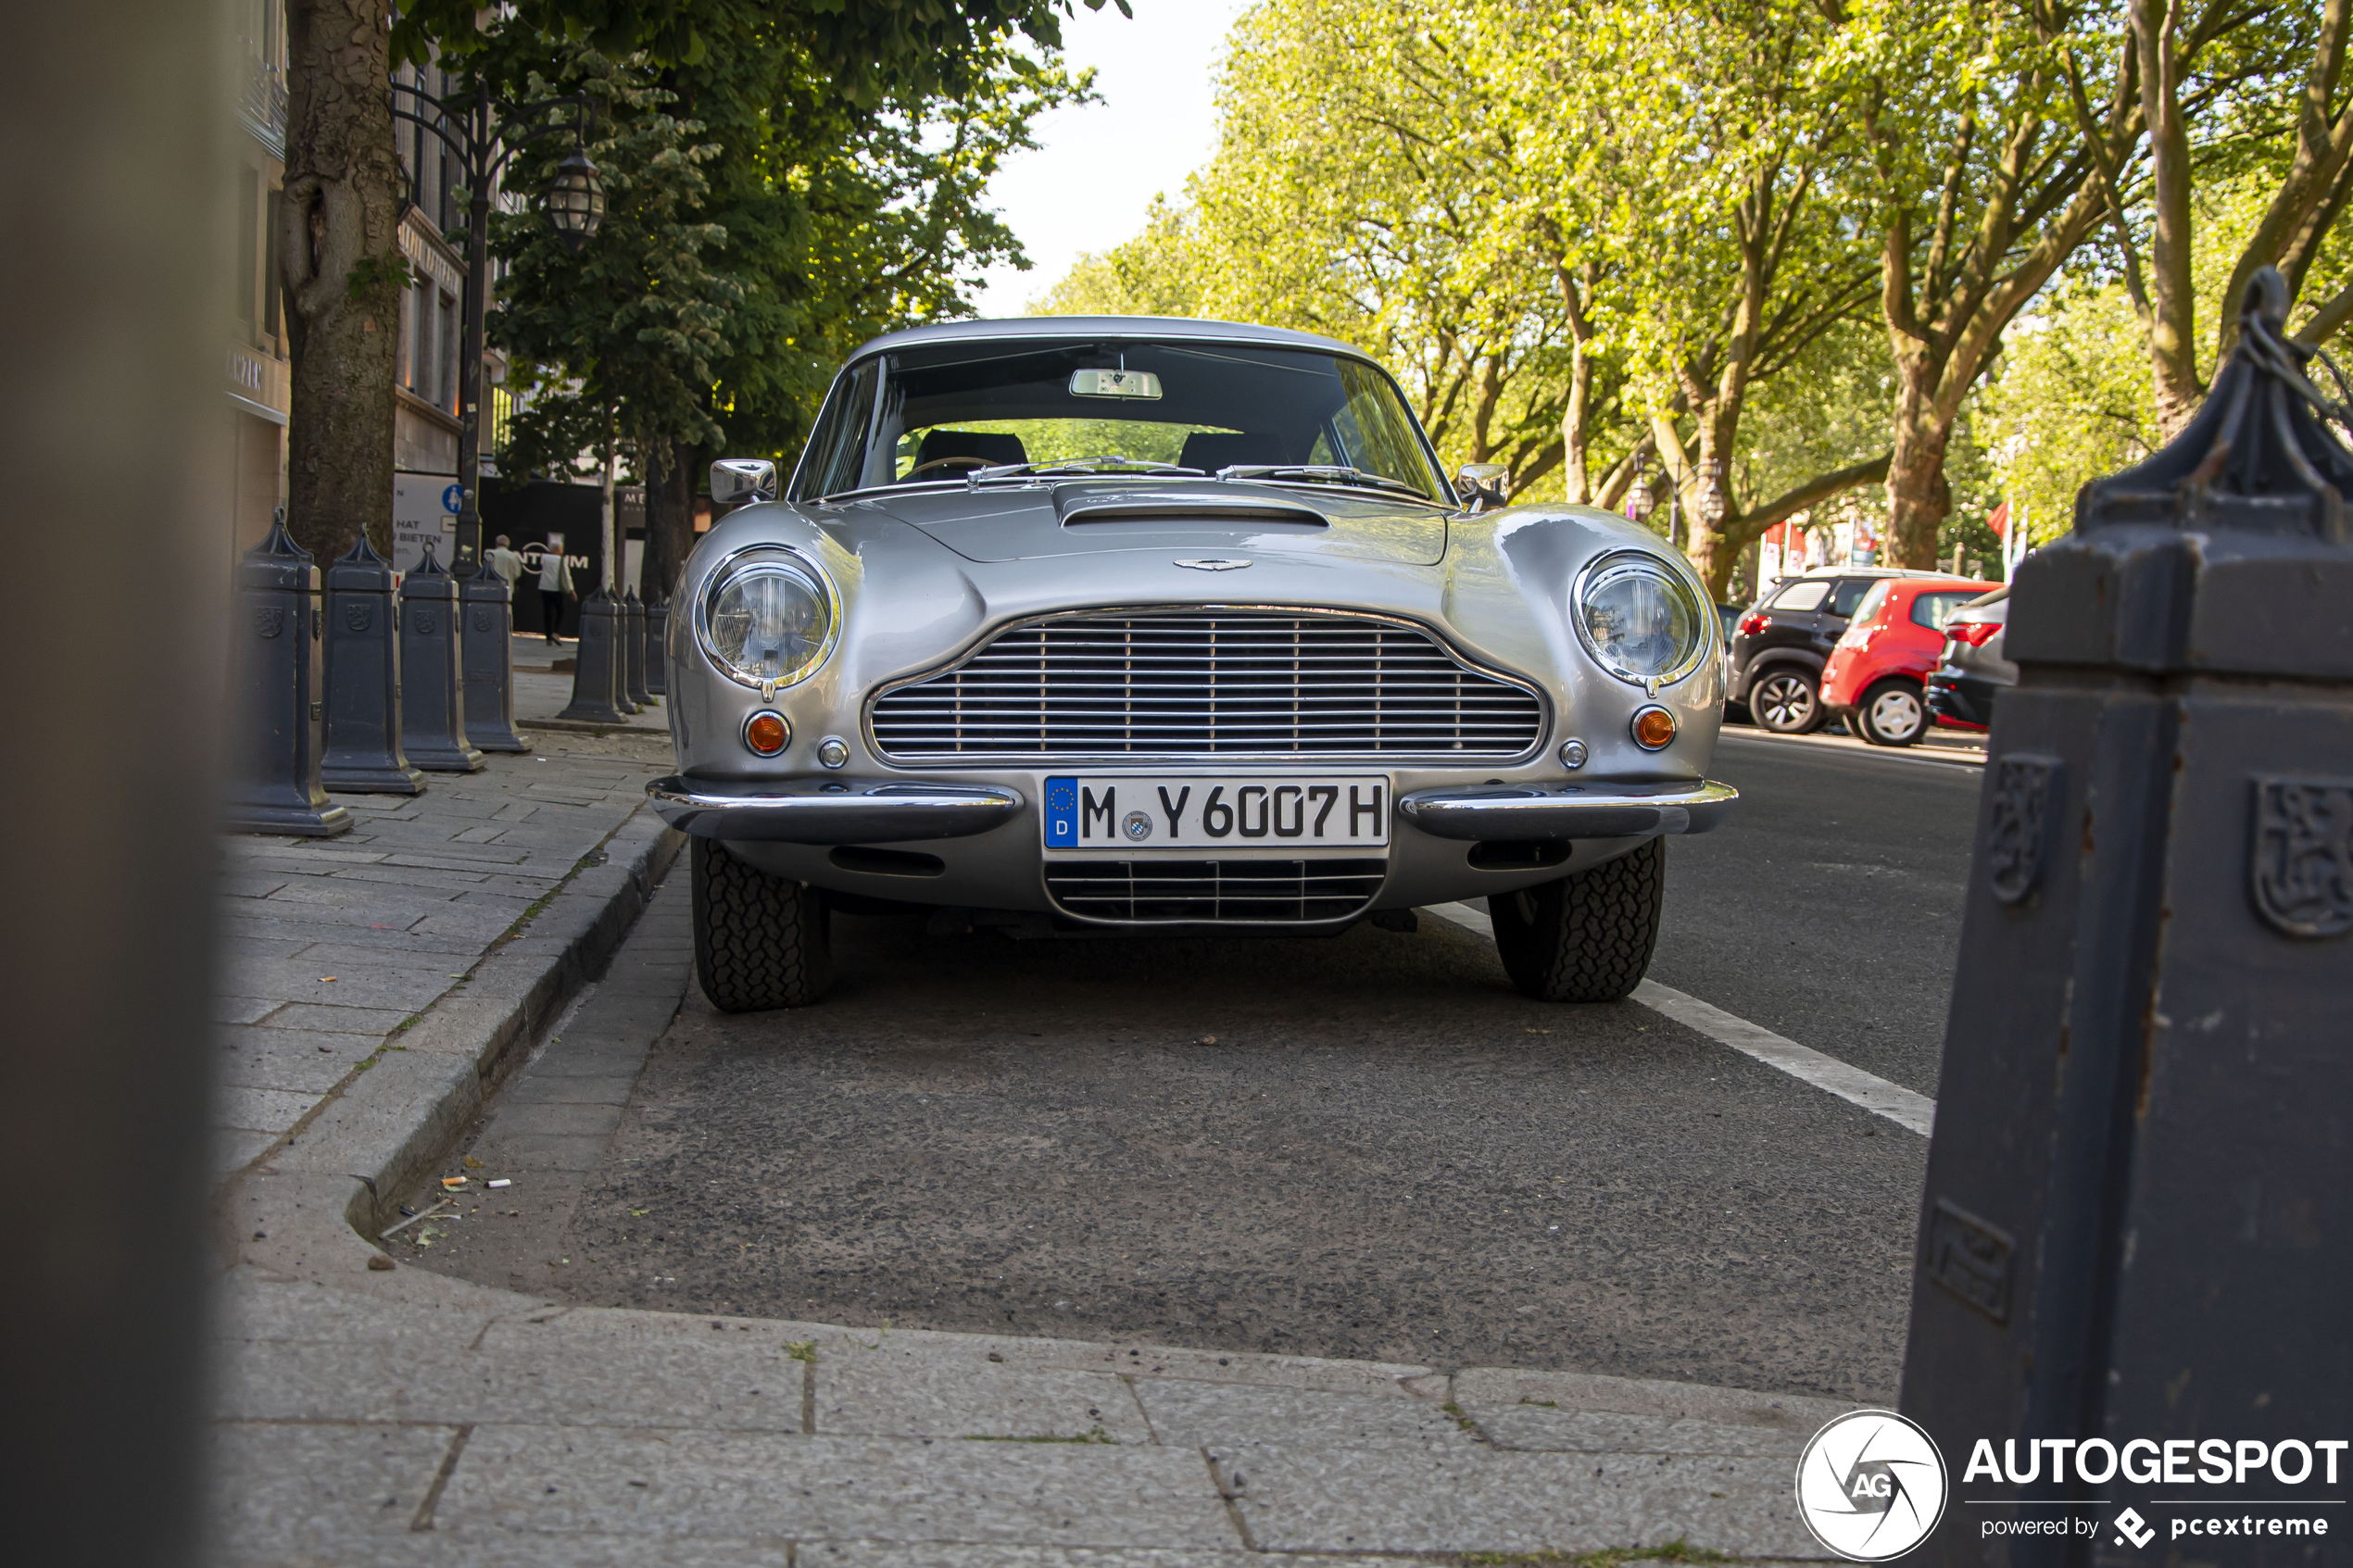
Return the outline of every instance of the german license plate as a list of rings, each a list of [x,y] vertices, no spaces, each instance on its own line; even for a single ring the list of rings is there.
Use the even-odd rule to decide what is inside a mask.
[[[1044,844],[1047,849],[1293,849],[1308,847],[1379,847],[1387,846],[1391,791],[1385,775],[1202,776],[1063,775],[1045,780]]]

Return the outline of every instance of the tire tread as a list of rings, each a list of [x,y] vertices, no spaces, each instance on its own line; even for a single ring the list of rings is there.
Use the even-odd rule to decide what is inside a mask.
[[[717,841],[698,837],[691,840],[692,912],[698,977],[708,998],[721,1011],[732,1013],[808,1006],[822,997],[832,980],[828,914],[820,891],[808,884],[768,875],[734,856]]]
[[[1491,896],[1488,903],[1499,954],[1517,989],[1543,1001],[1603,1002],[1622,999],[1640,984],[1654,955],[1663,905],[1665,880],[1665,838],[1652,838],[1632,852],[1530,891],[1537,909],[1532,922],[1521,916],[1518,893]]]

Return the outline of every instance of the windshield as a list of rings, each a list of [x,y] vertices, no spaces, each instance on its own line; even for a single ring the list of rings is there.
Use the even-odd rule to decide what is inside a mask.
[[[926,345],[862,361],[837,382],[788,491],[798,500],[899,484],[961,481],[980,470],[1018,467],[1025,470],[1087,464],[1080,471],[1182,468],[1212,476],[1228,469],[1277,470],[1235,475],[1285,483],[1356,483],[1452,506],[1453,499],[1393,383],[1362,360],[1308,350],[1177,342],[1023,340],[989,344],[966,341]]]

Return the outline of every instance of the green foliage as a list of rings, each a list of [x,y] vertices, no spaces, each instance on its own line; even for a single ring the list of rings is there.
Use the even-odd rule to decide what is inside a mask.
[[[346,273],[346,296],[353,304],[361,304],[383,289],[388,298],[400,290],[410,286],[416,280],[408,257],[396,249],[359,258]]]

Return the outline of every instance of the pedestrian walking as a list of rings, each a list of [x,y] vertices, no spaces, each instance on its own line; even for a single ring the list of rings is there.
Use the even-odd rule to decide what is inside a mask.
[[[523,558],[510,548],[509,535],[497,535],[494,546],[484,554],[484,564],[507,584],[510,605],[513,598],[514,587],[524,570]]]
[[[551,533],[541,555],[538,580],[546,642],[556,645],[567,596],[573,593],[571,568],[565,554],[563,536]]]

